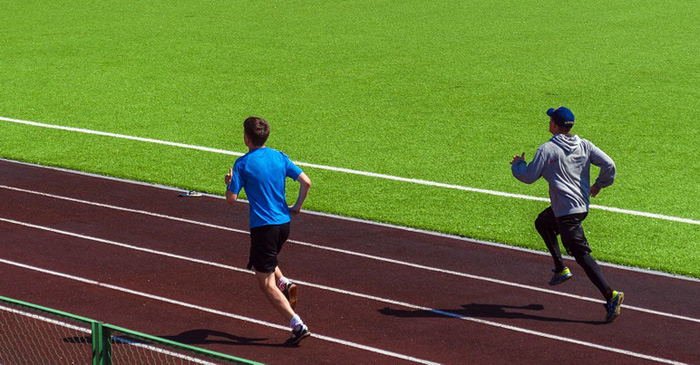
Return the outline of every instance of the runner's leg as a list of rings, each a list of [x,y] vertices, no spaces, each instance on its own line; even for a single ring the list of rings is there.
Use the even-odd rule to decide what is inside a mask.
[[[544,241],[553,259],[556,272],[561,272],[565,267],[560,250],[557,235],[557,223],[552,208],[549,207],[540,213],[535,221],[535,226],[538,232]]]
[[[601,268],[590,254],[591,250],[584,233],[582,226],[582,222],[588,213],[580,213],[557,218],[558,228],[562,238],[562,242],[567,249],[575,258],[577,262],[584,270],[586,274],[591,281],[598,289],[607,301],[612,295],[612,290],[602,272]]]

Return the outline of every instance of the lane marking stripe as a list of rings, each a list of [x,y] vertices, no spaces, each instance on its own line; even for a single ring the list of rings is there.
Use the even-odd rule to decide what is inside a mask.
[[[427,186],[486,194],[490,195],[536,201],[549,202],[548,198],[537,197],[458,185],[437,182],[420,179],[409,178],[345,168],[295,161],[295,164],[300,166],[355,175],[409,183]],[[242,156],[244,153],[220,149],[161,140],[86,129],[49,124],[10,118],[0,117],[1,121],[38,127],[82,133],[143,142],[214,153],[236,156]],[[700,220],[696,220],[654,213],[645,212],[591,204],[589,208],[604,210],[617,213],[671,221],[690,224],[700,225]]]
[[[417,310],[429,311],[441,315],[530,335],[551,339],[629,356],[649,360],[670,364],[684,364],[676,361],[597,344],[537,331],[466,316],[398,301],[335,288],[298,280],[294,280],[301,284],[320,289],[371,300],[387,304],[395,305]],[[58,276],[78,281],[140,296],[168,303],[199,310],[210,313],[229,317],[253,323],[288,331],[286,327],[271,323],[250,318],[158,296],[71,275],[40,268],[3,259],[0,262],[44,273]],[[217,267],[252,275],[250,271],[231,266],[213,263],[174,254],[162,252],[107,240],[66,232],[71,236],[150,253]],[[341,344],[408,360],[423,363],[432,363],[428,361],[384,351],[367,346],[316,334],[314,332],[314,337]],[[29,224],[19,224],[34,228],[43,229],[58,233],[63,232]],[[1,218],[0,220],[9,221]]]
[[[89,329],[68,323],[42,316],[32,313],[23,311],[2,305],[0,305],[0,309],[10,313],[21,315],[29,318],[38,320],[47,323],[55,325],[73,330],[84,333],[92,333],[91,329]]]
[[[167,303],[201,311],[216,315],[223,316],[251,323],[286,331],[291,331],[288,327],[248,317],[238,315],[172,299],[158,296],[114,285],[72,275],[20,263],[0,258],[0,263],[31,270],[76,281],[146,298]],[[437,363],[368,346],[313,333],[311,337],[343,345],[400,359],[425,364],[437,364]]]
[[[548,294],[561,296],[596,303],[605,303],[603,300],[522,284],[486,277],[460,272],[443,269],[372,255],[314,244],[290,239],[288,242],[317,249],[379,261],[429,271],[499,284]],[[23,189],[1,185],[0,188],[63,200],[105,208],[139,214],[196,225],[242,234],[250,235],[248,231],[202,222],[145,211],[93,202]],[[698,323],[700,323],[700,319],[623,304],[622,307],[631,310]],[[83,236],[68,232],[56,230],[46,227],[29,224],[0,217],[0,221],[12,223],[78,237]],[[90,237],[88,239],[100,240],[102,239]]]
[[[204,365],[217,365],[215,363],[192,357],[187,355],[174,352],[161,348],[146,344],[141,343],[116,336],[113,336],[112,339],[130,345],[143,348],[154,352],[163,354],[168,356],[172,356],[184,360]],[[40,321],[84,333],[91,334],[92,330],[74,325],[54,319],[53,319],[36,314],[15,309],[1,305],[0,304],[0,309],[10,313],[16,314]]]
[[[401,230],[461,241],[473,244],[478,244],[495,247],[549,257],[549,253],[532,249],[470,238],[438,232],[386,223],[377,222],[364,219],[349,217],[333,214],[308,210],[304,210],[305,214],[313,215],[336,219]],[[100,179],[172,191],[183,192],[183,189],[157,184],[143,182],[85,172],[50,166],[47,166],[0,158],[4,162],[58,171]],[[621,265],[608,262],[598,261],[599,265],[624,270],[688,281],[700,282],[700,279],[696,278],[647,269],[640,268]],[[221,200],[225,200],[224,196],[203,193],[203,196]],[[564,254],[563,258],[573,261],[573,258]],[[241,198],[237,201],[248,204],[247,200]],[[5,186],[0,185],[0,187],[10,188]]]

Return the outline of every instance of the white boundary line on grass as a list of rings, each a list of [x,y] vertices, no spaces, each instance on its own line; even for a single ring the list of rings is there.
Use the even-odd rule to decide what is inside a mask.
[[[205,312],[212,314],[231,318],[242,321],[286,331],[291,331],[288,327],[256,319],[201,306],[155,295],[118,286],[81,277],[41,268],[0,258],[0,263],[31,270],[76,281],[146,298],[167,303]],[[314,333],[312,337],[334,343],[396,358],[403,360],[426,364],[437,364],[437,363],[417,358],[352,342]],[[179,256],[169,254],[166,256]],[[668,359],[664,361],[671,363]]]
[[[334,214],[319,212],[308,210],[302,210],[306,214],[313,215],[354,222],[407,231],[472,243],[529,253],[548,257],[549,253],[542,251],[466,237],[414,228],[350,217],[346,217]],[[0,161],[39,168],[54,170],[78,175],[119,182],[159,189],[175,191],[180,193],[187,191],[179,188],[164,185],[107,176],[92,173],[51,166],[47,166],[31,163],[0,158]],[[602,261],[598,261],[599,265],[610,267],[623,270],[643,273],[651,275],[696,282],[700,282],[700,279],[648,269],[626,266]],[[225,197],[206,193],[201,194],[205,196],[225,201]],[[573,257],[564,255],[563,258],[573,261]],[[239,198],[237,202],[248,203],[245,199]],[[20,189],[2,185],[1,187],[12,189]],[[40,194],[44,193],[26,190],[28,192]],[[60,196],[54,196],[57,198],[64,198]],[[49,196],[52,194],[45,194]]]
[[[361,298],[404,307],[415,310],[426,311],[441,315],[521,333],[611,352],[647,360],[670,364],[684,364],[680,362],[662,358],[566,337],[559,336],[547,333],[466,316],[432,308],[424,307],[408,303],[364,294],[296,280],[296,282],[312,287]],[[278,329],[289,330],[288,328],[276,324],[179,301],[96,281],[8,260],[0,259],[0,263],[11,265],[40,272],[107,288],[168,303],[182,306]],[[251,275],[250,271],[226,265],[208,262],[183,256],[139,247],[117,242],[99,239],[93,237],[76,234],[68,234],[81,238],[117,246],[188,261],[222,268]],[[322,335],[312,334],[316,338],[364,350],[411,361],[428,364],[436,364],[429,361],[387,351]],[[20,224],[36,228],[42,229],[41,227],[28,224]],[[51,229],[47,229],[51,231],[58,231]],[[9,221],[1,218],[0,220]]]
[[[295,161],[296,165],[307,167],[362,176],[442,188],[487,194],[496,196],[529,200],[549,202],[549,199],[545,198],[470,187],[465,186],[397,176],[317,164]],[[0,117],[1,121],[27,125],[37,127],[61,130],[137,141],[195,150],[235,156],[242,156],[244,153],[220,149],[161,140],[86,129],[62,126],[4,117]],[[700,220],[696,220],[666,215],[590,204],[591,208],[629,215],[700,225]]]
[[[497,284],[554,295],[561,296],[596,303],[606,303],[602,300],[562,292],[481,276],[422,265],[366,254],[293,240],[287,242],[317,249],[403,266],[434,272]],[[158,251],[99,238],[14,220],[0,217],[0,221],[59,234],[70,236],[121,247],[165,256],[220,268],[235,269],[231,266]],[[144,214],[164,219],[174,220],[180,222],[193,224],[248,235],[247,231],[201,222],[149,212],[116,207],[95,203],[99,206],[134,213]],[[691,322],[700,323],[700,319],[623,304],[622,307],[628,309],[654,315],[682,320]]]

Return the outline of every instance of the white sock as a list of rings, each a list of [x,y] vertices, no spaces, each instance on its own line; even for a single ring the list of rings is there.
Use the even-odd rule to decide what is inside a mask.
[[[293,318],[292,318],[290,322],[290,326],[293,330],[297,330],[301,328],[304,324],[302,320],[298,314],[295,314]]]
[[[281,277],[277,282],[278,288],[283,291],[285,286],[290,280],[285,277]]]

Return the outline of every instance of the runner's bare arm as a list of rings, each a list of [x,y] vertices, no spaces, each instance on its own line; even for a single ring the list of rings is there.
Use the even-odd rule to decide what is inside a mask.
[[[296,180],[300,183],[300,188],[298,197],[296,202],[293,206],[289,207],[290,213],[295,214],[299,213],[304,202],[308,195],[308,192],[311,186],[311,181],[307,175],[303,171]]]
[[[229,172],[225,175],[224,180],[227,187],[226,196],[226,200],[228,204],[234,204],[237,200],[238,194],[231,192],[228,188],[230,184],[232,177],[233,173],[232,169],[229,169]]]

